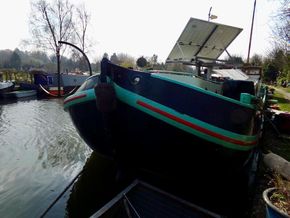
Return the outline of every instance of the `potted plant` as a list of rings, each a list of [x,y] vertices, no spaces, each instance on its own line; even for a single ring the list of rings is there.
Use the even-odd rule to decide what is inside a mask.
[[[274,187],[266,189],[263,193],[263,198],[266,204],[266,217],[269,218],[290,218],[290,182],[283,180],[283,178],[279,175],[274,175],[274,177],[272,181],[274,183]]]

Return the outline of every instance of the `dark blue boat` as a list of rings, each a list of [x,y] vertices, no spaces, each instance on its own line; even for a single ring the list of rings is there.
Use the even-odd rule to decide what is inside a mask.
[[[195,65],[197,70],[195,75],[183,72],[138,70],[125,68],[114,64],[104,58],[101,63],[101,74],[95,75],[86,80],[76,93],[65,99],[64,107],[69,113],[80,135],[92,149],[107,157],[120,159],[122,161],[139,168],[154,169],[163,169],[178,165],[190,169],[194,166],[202,165],[204,170],[208,169],[212,170],[213,166],[226,172],[230,172],[242,169],[252,156],[254,148],[258,145],[262,122],[262,117],[259,111],[263,101],[264,91],[261,87],[259,76],[261,72],[256,68],[252,71],[243,72],[237,69],[221,69],[214,67],[218,58],[241,30],[237,28],[191,18],[166,61],[190,64]],[[207,72],[202,74],[205,67]]]
[[[37,94],[40,96],[44,95],[57,96],[58,94],[58,74],[56,73],[48,73],[44,71],[40,70],[34,70],[30,72],[33,76],[33,83],[20,83],[20,89],[25,90],[37,90]],[[61,95],[65,95],[73,91],[76,91],[77,87],[78,89],[82,83],[89,77],[88,75],[71,73],[67,73],[65,74],[60,74],[60,93]]]
[[[17,90],[19,91],[14,91],[3,93],[2,92],[2,97],[5,99],[13,99],[26,98],[36,96],[37,94],[36,90]]]

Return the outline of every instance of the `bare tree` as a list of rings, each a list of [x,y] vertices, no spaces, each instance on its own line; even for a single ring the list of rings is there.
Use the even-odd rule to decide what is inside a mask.
[[[55,0],[51,3],[47,0],[36,0],[31,3],[31,11],[30,24],[32,35],[34,36],[34,40],[37,46],[47,49],[52,50],[56,55],[57,62],[58,84],[58,97],[62,96],[61,95],[60,88],[60,51],[62,44],[57,43],[60,41],[69,41],[73,34],[73,5],[67,0]],[[62,49],[62,53],[64,53],[66,49]]]
[[[287,51],[288,49],[289,51],[290,33],[290,10],[289,6],[290,4],[290,0],[280,0],[281,5],[275,16],[274,20],[274,27],[272,28],[274,36],[275,36],[275,47],[279,47]]]
[[[91,16],[88,11],[87,11],[84,3],[80,4],[75,7],[74,16],[74,20],[73,24],[74,34],[73,43],[79,47],[84,53],[88,53],[90,48],[92,45],[89,39],[88,38],[87,31]],[[71,52],[71,58],[75,59],[76,61],[80,63],[80,68],[85,70],[86,62],[85,58],[81,55],[79,51],[73,49]]]
[[[50,3],[46,0],[36,0],[31,3],[31,8],[30,27],[34,42],[36,46],[41,48],[48,49],[56,53],[58,52],[58,41],[68,41],[72,38],[74,30],[73,27],[73,5],[67,0],[56,0],[52,3]]]
[[[76,14],[74,24],[74,30],[76,41],[76,43],[81,50],[85,53],[87,52],[88,47],[90,47],[88,38],[87,37],[87,32],[89,21],[90,23],[91,16],[86,9],[86,8],[84,4],[82,4],[77,7],[76,8]]]
[[[123,53],[118,53],[117,55],[119,64],[124,67],[134,67],[135,65],[135,58],[127,54]]]

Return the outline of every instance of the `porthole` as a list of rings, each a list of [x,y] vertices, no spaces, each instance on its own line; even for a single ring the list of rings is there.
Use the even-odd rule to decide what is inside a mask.
[[[132,78],[131,83],[134,85],[136,85],[140,83],[141,79],[141,77],[140,76],[136,76]]]

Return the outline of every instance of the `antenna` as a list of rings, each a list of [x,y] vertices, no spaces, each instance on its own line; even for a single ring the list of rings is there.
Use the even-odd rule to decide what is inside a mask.
[[[254,1],[254,5],[252,19],[251,29],[249,42],[248,53],[247,60],[247,64],[249,64],[249,60],[251,47],[252,38],[253,28],[254,22],[255,12],[256,4],[256,0]]]
[[[219,18],[215,15],[212,15],[211,12],[212,8],[211,6],[208,14],[208,21],[215,19]]]
[[[210,21],[210,19],[212,7],[211,6],[208,14],[208,21]]]

